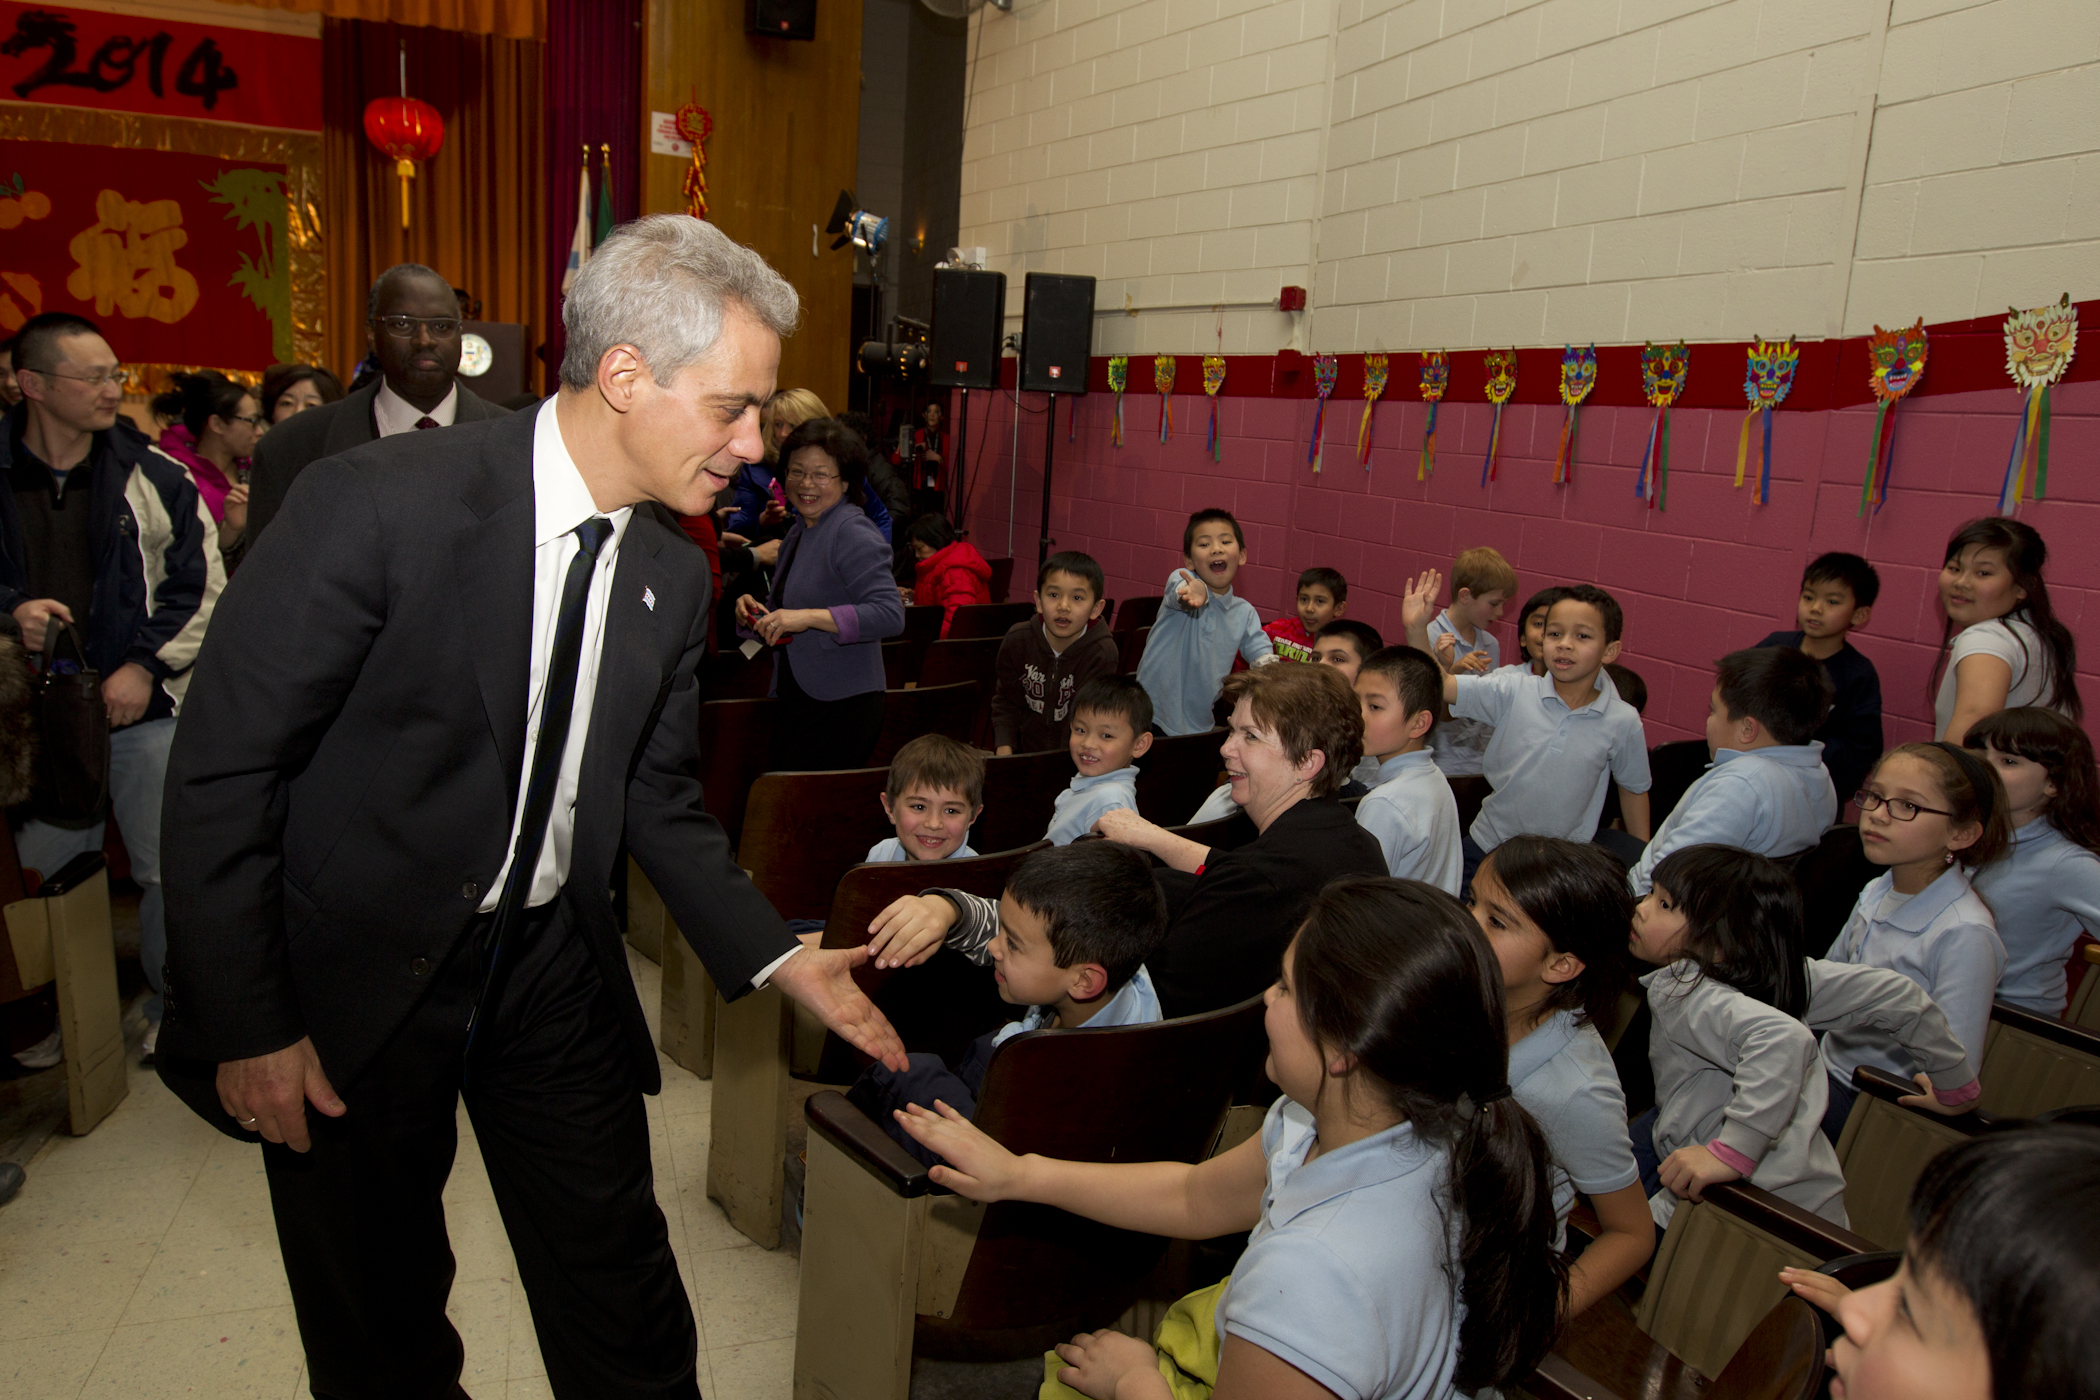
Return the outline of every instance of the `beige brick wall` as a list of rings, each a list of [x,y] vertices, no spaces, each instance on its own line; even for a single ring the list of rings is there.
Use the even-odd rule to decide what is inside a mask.
[[[1961,318],[2100,290],[2100,0],[1019,0],[1015,12],[980,11],[961,210],[963,243],[987,246],[1018,314],[1021,274],[1033,269],[1094,274],[1100,311],[1131,305],[1143,314],[1100,316],[1096,352],[1210,350],[1269,352],[1291,339],[1325,351],[1859,332],[1876,322]],[[1292,283],[1312,288],[1310,327],[1264,306]]]

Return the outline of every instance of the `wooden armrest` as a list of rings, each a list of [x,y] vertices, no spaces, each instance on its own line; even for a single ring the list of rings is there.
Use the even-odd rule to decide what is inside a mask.
[[[2100,968],[2100,942],[2084,944],[2081,952],[2086,962]]]
[[[1816,1271],[1832,1278],[1855,1290],[1879,1283],[1894,1275],[1904,1256],[1901,1250],[1884,1250],[1832,1259],[1818,1266]]]
[[[932,1194],[936,1188],[927,1169],[837,1091],[824,1091],[812,1096],[804,1105],[808,1125],[870,1173],[902,1197],[911,1198]]]
[[[1706,1201],[1817,1259],[1878,1252],[1881,1246],[1745,1181],[1708,1185],[1703,1194]]]
[[[2100,1055],[2100,1034],[2054,1017],[2040,1015],[2001,1001],[1993,1001],[1991,1020],[2028,1033],[2075,1051],[2090,1055]]]
[[[1541,1400],[1619,1400],[1616,1393],[1593,1380],[1561,1357],[1550,1353],[1541,1362],[1534,1373],[1519,1383],[1522,1390]]]
[[[100,851],[80,853],[72,858],[55,874],[44,879],[31,897],[42,899],[57,898],[85,884],[106,867],[106,859]]]

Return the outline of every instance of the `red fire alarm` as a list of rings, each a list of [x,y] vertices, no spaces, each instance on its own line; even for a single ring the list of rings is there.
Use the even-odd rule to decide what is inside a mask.
[[[1279,309],[1283,311],[1303,311],[1307,303],[1306,289],[1298,286],[1286,286],[1281,289],[1279,300]]]

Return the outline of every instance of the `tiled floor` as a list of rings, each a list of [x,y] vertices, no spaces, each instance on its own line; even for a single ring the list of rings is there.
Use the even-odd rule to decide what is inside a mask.
[[[303,1360],[275,1238],[259,1149],[226,1139],[194,1117],[149,1072],[133,1069],[127,1101],[87,1138],[55,1137],[32,1162],[23,1194],[0,1211],[0,1395],[10,1399],[306,1396]],[[784,1400],[790,1394],[798,1266],[792,1253],[761,1251],[735,1232],[705,1193],[710,1085],[664,1060],[664,1093],[648,1101],[657,1187],[701,1333],[700,1383],[709,1400]],[[533,1400],[550,1394],[511,1253],[464,1112],[459,1155],[445,1198],[458,1271],[449,1311],[466,1344],[465,1388],[474,1400]],[[655,965],[630,952],[638,990],[654,1024],[659,992]]]

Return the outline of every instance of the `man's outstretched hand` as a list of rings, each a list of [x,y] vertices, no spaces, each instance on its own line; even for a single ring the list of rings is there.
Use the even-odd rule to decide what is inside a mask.
[[[868,960],[869,950],[865,945],[841,950],[804,947],[774,971],[769,983],[810,1010],[827,1027],[857,1049],[900,1073],[910,1066],[900,1038],[883,1015],[852,981],[851,970]]]
[[[329,1117],[340,1117],[348,1110],[325,1076],[311,1038],[302,1038],[296,1044],[264,1056],[220,1063],[215,1083],[222,1105],[244,1131],[257,1133],[264,1139],[305,1153],[310,1147],[304,1110],[307,1103]]]

